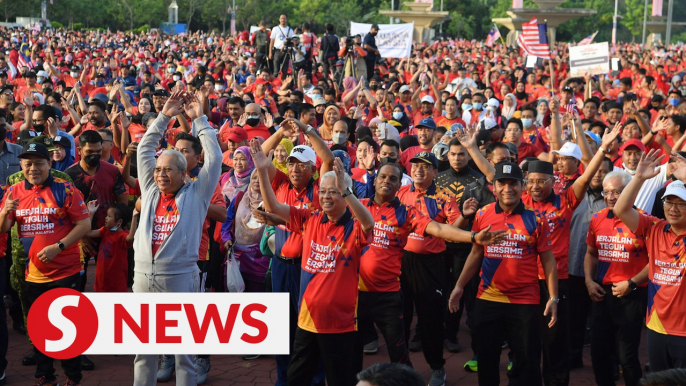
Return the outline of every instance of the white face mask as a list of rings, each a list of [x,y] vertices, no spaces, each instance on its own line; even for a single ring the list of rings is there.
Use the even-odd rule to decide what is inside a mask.
[[[117,231],[118,230],[118,226],[115,226],[109,229],[109,230],[113,232]]]
[[[332,136],[332,140],[334,144],[336,144],[340,145],[345,144],[347,140],[347,136],[343,133],[333,133]]]
[[[79,74],[77,73],[79,72],[70,72],[71,77],[73,78],[77,78]]]
[[[176,81],[178,81],[182,78],[179,76],[173,76],[173,80]]]
[[[398,121],[403,118],[403,113],[401,112],[393,112],[392,115],[394,119],[394,120]]]
[[[167,69],[168,73],[173,73],[175,72],[173,67],[168,67]]]
[[[215,84],[214,86],[215,90],[220,92],[224,90],[224,85],[220,84]]]

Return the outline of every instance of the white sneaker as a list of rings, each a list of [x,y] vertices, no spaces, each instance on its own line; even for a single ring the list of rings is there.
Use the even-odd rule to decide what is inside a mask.
[[[169,381],[172,377],[175,370],[175,357],[172,355],[163,355],[160,363],[160,367],[157,373],[157,381],[164,382]]]
[[[365,345],[363,350],[365,354],[373,354],[378,352],[378,340],[375,340]]]
[[[207,375],[210,369],[210,360],[208,359],[198,357],[195,362],[196,378],[196,384],[199,385],[204,384],[206,381]]]
[[[446,369],[442,368],[441,369],[433,370],[432,373],[428,386],[444,386],[446,381],[446,375],[445,370]]]

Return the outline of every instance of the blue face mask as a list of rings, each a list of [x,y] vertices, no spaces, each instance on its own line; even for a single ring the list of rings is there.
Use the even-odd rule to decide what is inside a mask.
[[[109,229],[109,230],[113,232],[117,231],[118,230],[118,226],[115,226]]]
[[[669,98],[668,100],[669,104],[673,106],[677,106],[679,104],[680,100],[676,98]]]
[[[105,83],[104,81],[96,81],[96,86],[99,87],[104,87]]]
[[[463,104],[461,108],[462,108],[463,111],[467,111],[472,109],[472,105],[470,104]]]
[[[533,120],[529,118],[522,118],[521,120],[524,127],[525,128],[527,128],[531,126],[533,122]]]
[[[473,108],[476,110],[482,110],[483,106],[483,104],[481,103],[473,103]]]

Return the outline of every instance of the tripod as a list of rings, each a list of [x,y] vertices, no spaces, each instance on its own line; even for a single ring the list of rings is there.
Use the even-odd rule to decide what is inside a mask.
[[[296,78],[296,75],[293,70],[293,47],[285,47],[285,52],[283,60],[279,65],[278,74],[282,80],[288,75],[288,71],[291,70],[291,72]],[[285,74],[284,72],[285,69]]]
[[[345,72],[348,64],[350,64],[351,70],[351,76],[357,79],[355,65],[353,58],[353,47],[348,48],[344,58],[342,70],[341,70],[338,81],[337,80],[339,90],[343,89],[342,88],[342,81],[345,76]]]

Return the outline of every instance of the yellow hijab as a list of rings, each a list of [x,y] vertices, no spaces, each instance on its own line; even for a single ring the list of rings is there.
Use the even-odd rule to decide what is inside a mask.
[[[287,158],[291,151],[294,147],[294,145],[291,140],[287,139],[288,138],[284,138],[280,141],[280,145],[283,146],[286,152]],[[287,167],[287,162],[280,163],[276,160],[275,156],[272,162],[275,166],[280,170],[285,173],[288,174]]]

